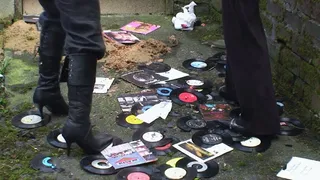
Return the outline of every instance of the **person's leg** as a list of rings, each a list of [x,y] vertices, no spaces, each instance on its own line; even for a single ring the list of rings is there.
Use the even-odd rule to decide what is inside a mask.
[[[68,87],[69,109],[69,117],[62,130],[62,134],[65,139],[68,146],[68,153],[69,155],[70,145],[75,141],[87,154],[94,154],[98,153],[110,144],[112,140],[112,137],[100,136],[93,136],[91,128],[90,116],[92,101],[92,97],[96,75],[97,60],[103,57],[105,52],[105,46],[103,41],[100,20],[100,13],[99,0],[55,0],[57,8],[59,9],[62,26],[66,33],[66,52],[69,59]]]
[[[245,127],[248,132],[257,135],[273,135],[278,133],[280,129],[279,117],[276,105],[276,101],[272,82],[271,71],[268,52],[266,39],[260,17],[258,0],[224,0],[223,3],[224,29],[227,52],[228,52],[228,59],[232,73],[233,82],[242,112],[241,118],[243,118]]]
[[[42,113],[42,107],[46,106],[52,113],[57,114],[67,115],[68,111],[68,107],[66,103],[61,95],[59,84],[59,75],[60,63],[62,56],[63,47],[64,45],[65,35],[64,31],[61,26],[60,19],[60,15],[58,10],[55,5],[54,0],[38,0],[43,7],[44,11],[40,16],[39,22],[41,23],[42,27],[40,38],[39,59],[39,76],[38,85],[34,93],[33,99],[34,103],[38,105],[41,113]]]

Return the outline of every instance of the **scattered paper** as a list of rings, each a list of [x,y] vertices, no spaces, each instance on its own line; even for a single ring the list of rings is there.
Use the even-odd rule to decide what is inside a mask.
[[[160,26],[159,25],[149,24],[151,23],[146,23],[139,21],[133,21],[128,24],[120,28],[122,30],[136,33],[143,34],[145,35],[150,33],[160,28]]]
[[[191,139],[172,145],[174,147],[183,153],[199,162],[206,162],[218,157],[224,154],[233,150],[233,148],[223,143],[218,144],[213,146],[209,148],[202,148],[194,144]]]
[[[103,33],[104,37],[109,38],[107,39],[113,40],[120,43],[125,44],[133,44],[139,42],[140,40],[135,36],[129,32],[127,31],[118,31],[104,30]]]
[[[278,177],[286,179],[295,180],[318,180],[319,178],[320,167],[320,163],[319,161],[311,160],[303,158],[296,157],[292,157],[292,158],[286,166],[286,167],[281,170],[277,175]]]
[[[153,106],[143,113],[138,115],[137,118],[145,122],[150,124],[151,123],[160,117],[163,119],[166,119],[172,108],[172,103],[169,99],[168,101],[164,101],[157,104]]]
[[[96,80],[93,93],[107,93],[107,92],[110,88],[114,80],[114,78],[110,79],[109,78],[105,78],[97,77]]]
[[[178,79],[189,76],[189,74],[183,72],[173,68],[172,67],[169,71],[160,73],[157,73],[158,75],[168,78],[168,79],[164,81],[169,81],[173,80]],[[160,83],[162,82],[157,82],[157,84]]]

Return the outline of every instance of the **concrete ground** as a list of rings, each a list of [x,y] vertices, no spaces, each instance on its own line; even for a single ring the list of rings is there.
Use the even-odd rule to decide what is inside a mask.
[[[220,173],[213,179],[226,180],[234,179],[241,180],[267,180],[279,179],[275,176],[285,164],[294,156],[312,159],[320,161],[319,142],[313,140],[312,136],[306,131],[301,135],[294,137],[282,136],[273,141],[271,148],[264,153],[246,153],[235,150],[216,159],[220,167]],[[27,163],[22,163],[19,167],[26,169],[20,173],[19,179],[34,179],[35,176],[41,179],[90,179],[94,180],[105,179],[115,179],[114,176],[100,176],[87,173],[80,168],[79,162],[83,155],[77,146],[68,158],[66,151],[57,149],[49,145],[46,140],[46,136],[50,130],[56,129],[62,126],[67,117],[52,117],[52,121],[45,127],[37,129],[19,131],[25,134],[31,134],[36,138],[28,138],[14,143],[15,153],[23,149],[25,155],[24,158],[28,163],[37,153],[45,153],[58,158],[57,164],[65,170],[54,173],[47,173],[35,172],[31,170]],[[183,68],[181,64],[185,60],[191,58],[207,58],[219,51],[206,45],[199,40],[215,31],[218,26],[213,24],[208,24],[204,27],[197,27],[195,31],[189,32],[175,31],[171,25],[171,17],[159,16],[132,16],[128,17],[118,16],[102,17],[102,22],[104,29],[115,29],[135,19],[161,25],[160,29],[146,36],[138,36],[142,39],[151,37],[166,42],[170,35],[176,35],[180,41],[179,46],[173,48],[172,53],[163,56],[164,62],[172,66],[185,72],[190,72]],[[134,130],[128,129],[118,126],[115,122],[116,115],[120,112],[120,108],[116,99],[118,95],[126,93],[137,92],[138,88],[119,79],[119,73],[110,72],[105,74],[99,67],[97,76],[115,77],[116,79],[109,94],[94,94],[92,110],[91,116],[95,131],[108,132],[121,138],[125,141],[130,141]],[[13,57],[13,64],[7,75],[10,79],[10,75],[15,76],[19,74],[17,69],[13,69],[14,64],[21,59],[25,66],[17,65],[20,70],[25,70],[22,76],[30,76],[31,82],[30,88],[23,92],[15,91],[9,88],[11,92],[10,107],[13,110],[21,109],[26,103],[30,105],[33,89],[37,78],[35,61],[31,60],[30,56],[11,54],[8,50],[6,55]],[[210,77],[216,87],[220,86],[223,82],[223,78],[219,78],[216,70],[193,75],[206,77]],[[188,140],[194,132],[187,133],[181,132],[177,127],[168,128],[168,134],[178,137],[181,140]],[[170,117],[165,120],[157,120],[154,126],[166,128],[168,123],[175,122],[178,118]],[[174,105],[173,110],[174,111],[192,114],[194,113],[190,108]],[[157,165],[166,162],[170,157],[159,157]],[[61,87],[65,98],[67,92],[66,85],[62,83]],[[18,79],[11,81],[11,87],[22,82]],[[12,150],[8,150],[8,161],[13,154]],[[176,153],[173,157],[185,157],[180,153]],[[12,128],[8,119],[6,126]],[[33,67],[33,70],[28,70],[26,66]]]

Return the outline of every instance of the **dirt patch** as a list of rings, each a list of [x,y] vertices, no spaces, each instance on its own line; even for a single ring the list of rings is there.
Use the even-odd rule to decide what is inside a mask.
[[[37,45],[38,45],[40,37],[40,33],[37,29],[35,24],[28,24],[23,21],[24,20],[19,20],[10,26],[6,29],[4,34],[5,38],[4,48],[11,49],[16,51],[20,51],[24,52],[25,51],[31,54],[33,54]]]
[[[161,55],[163,55],[171,51],[171,48],[161,41],[150,38],[151,39],[143,40],[133,45],[125,45],[114,42],[106,39],[106,43],[107,52],[105,57],[100,61],[106,61],[104,66],[105,70],[111,69],[118,70],[127,70],[134,67],[136,64],[143,63],[147,63],[153,61],[158,61]]]

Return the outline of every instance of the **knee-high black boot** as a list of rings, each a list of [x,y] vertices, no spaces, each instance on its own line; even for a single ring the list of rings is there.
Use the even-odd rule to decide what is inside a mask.
[[[33,101],[38,107],[42,116],[42,110],[44,105],[50,111],[54,114],[67,115],[68,111],[68,106],[62,96],[60,91],[59,82],[59,77],[60,63],[62,56],[63,47],[64,45],[65,35],[60,25],[52,24],[45,21],[43,25],[40,38],[39,59],[39,76],[38,85],[34,93],[33,97]]]
[[[92,100],[92,96],[95,82],[96,69],[97,61],[96,57],[91,55],[69,55],[69,68],[68,87],[69,109],[69,116],[67,121],[62,130],[62,134],[66,141],[68,148],[68,156],[70,152],[70,147],[73,142],[77,143],[87,154],[97,154],[110,144],[113,138],[106,136],[93,136],[91,129],[90,116]]]

